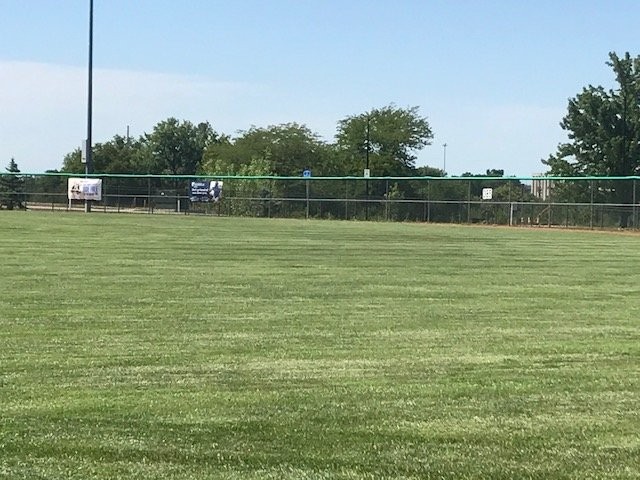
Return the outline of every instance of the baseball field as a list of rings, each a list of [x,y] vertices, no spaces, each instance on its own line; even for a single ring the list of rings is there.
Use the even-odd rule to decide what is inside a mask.
[[[640,477],[640,235],[627,233],[396,223],[284,220],[168,215],[1,212],[0,217],[0,479],[636,479]]]

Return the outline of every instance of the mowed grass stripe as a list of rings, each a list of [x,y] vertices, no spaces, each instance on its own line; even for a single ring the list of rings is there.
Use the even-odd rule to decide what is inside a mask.
[[[637,478],[640,474],[640,422],[636,407],[640,403],[639,236],[613,233],[404,224],[166,216],[0,212],[1,294],[0,301],[0,478]]]

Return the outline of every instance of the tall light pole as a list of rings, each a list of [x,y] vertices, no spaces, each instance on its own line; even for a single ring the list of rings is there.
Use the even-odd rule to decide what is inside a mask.
[[[92,88],[93,66],[93,0],[89,0],[89,45],[88,68],[88,91],[87,114],[87,125],[86,150],[86,154],[85,175],[87,176],[93,172],[92,139]],[[85,200],[85,212],[91,212],[91,205],[90,200]]]
[[[446,153],[447,143],[445,143],[441,146],[443,146],[443,173],[446,177]]]
[[[366,132],[366,171],[369,172],[370,164],[370,117],[371,116],[367,115]],[[365,220],[368,220],[369,214],[368,216],[369,210],[369,195],[370,197],[369,188],[369,182],[368,175],[366,181],[365,179],[366,189],[365,214]]]

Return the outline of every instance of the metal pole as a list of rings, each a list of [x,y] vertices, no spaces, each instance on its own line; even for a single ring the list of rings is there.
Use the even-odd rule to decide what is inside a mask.
[[[637,220],[636,199],[636,181],[634,178],[633,183],[633,225],[636,230],[637,228]]]
[[[385,211],[386,221],[389,221],[389,180],[386,180],[386,196],[385,194],[386,200]]]
[[[511,194],[512,188],[512,181],[510,180],[509,179],[508,184],[509,187],[508,194],[510,205],[510,213],[509,226],[513,226],[513,211],[512,192]]]
[[[348,180],[345,179],[344,182],[345,180],[345,214],[344,219],[347,220],[348,218]]]
[[[593,181],[590,181],[590,229],[593,229],[594,223],[594,188]]]
[[[309,217],[309,194],[310,194],[309,190],[310,190],[309,180],[307,177],[305,181],[306,183],[306,219],[310,218]]]
[[[467,203],[467,223],[471,223],[471,180],[468,181]]]
[[[92,139],[92,87],[93,65],[93,0],[90,0],[89,5],[89,45],[88,68],[88,91],[87,114],[86,162],[85,167],[85,177],[93,173]],[[90,200],[85,200],[85,212],[89,213],[91,210],[91,205]]]
[[[367,115],[366,132],[366,169],[369,170],[370,152],[370,117]],[[365,213],[365,220],[368,220],[369,214],[368,216],[369,208],[369,195],[370,197],[369,188],[369,182],[368,177],[365,181],[366,185],[366,190]]]
[[[446,153],[447,143],[444,143],[443,146],[443,173],[446,177]]]
[[[427,180],[427,222],[430,222],[431,220],[431,184],[429,180]]]
[[[270,189],[268,203],[268,218],[272,218],[272,203],[274,188],[274,181],[272,178],[270,181]]]

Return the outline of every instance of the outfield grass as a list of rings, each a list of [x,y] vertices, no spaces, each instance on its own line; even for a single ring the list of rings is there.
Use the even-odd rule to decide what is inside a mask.
[[[384,223],[241,219],[208,217],[0,212],[0,478],[51,479],[267,479],[477,479],[640,478],[640,236],[608,233]]]

